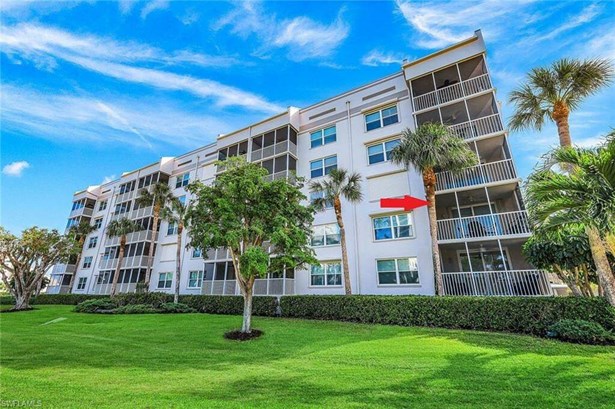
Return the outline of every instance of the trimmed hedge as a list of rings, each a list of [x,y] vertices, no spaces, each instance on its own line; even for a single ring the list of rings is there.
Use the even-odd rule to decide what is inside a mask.
[[[76,294],[41,294],[36,297],[33,297],[30,301],[31,305],[39,304],[40,305],[76,305],[84,301],[94,299],[102,299],[109,298],[109,295]],[[0,305],[9,305],[14,304],[14,298],[11,296],[0,297]]]
[[[582,320],[570,320],[562,320],[551,326],[548,331],[547,336],[559,339],[563,341],[576,343],[600,345],[615,345],[615,335],[610,331],[605,330],[601,325],[595,322],[590,322]]]
[[[243,296],[203,295],[186,295],[180,297],[180,302],[185,304],[197,310],[198,312],[216,314],[243,315]],[[278,303],[276,297],[268,296],[259,296],[253,298],[253,315],[262,316],[268,316],[272,317],[278,315]]]
[[[451,328],[523,333],[544,336],[550,326],[563,319],[581,319],[597,323],[609,331],[615,328],[615,310],[602,298],[558,297],[452,297],[416,296],[370,296],[366,295],[346,296],[315,296],[286,296],[281,298],[280,304],[283,317],[347,321],[362,323]]]

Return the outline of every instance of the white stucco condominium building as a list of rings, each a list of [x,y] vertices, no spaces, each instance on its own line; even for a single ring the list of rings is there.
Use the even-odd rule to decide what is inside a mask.
[[[480,163],[455,175],[444,170],[437,175],[437,215],[438,239],[446,294],[521,295],[547,295],[552,291],[546,274],[533,268],[522,256],[521,247],[531,232],[519,188],[519,180],[510,151],[492,79],[486,64],[486,49],[479,30],[468,39],[420,59],[404,63],[401,71],[304,108],[291,108],[279,114],[217,138],[216,142],[177,157],[163,157],[160,161],[123,174],[118,180],[76,192],[67,227],[86,219],[97,229],[86,238],[80,265],[57,265],[53,270],[49,292],[67,292],[71,274],[75,274],[73,293],[109,294],[118,258],[118,238],[108,238],[105,227],[114,219],[127,217],[140,223],[144,230],[129,235],[119,279],[119,292],[132,292],[144,280],[151,238],[156,240],[150,291],[174,291],[177,226],[164,221],[153,227],[152,207],[139,207],[134,203],[141,190],[157,182],[169,183],[176,197],[191,200],[184,186],[197,179],[209,184],[216,177],[216,161],[240,154],[267,169],[271,178],[284,178],[296,174],[308,180],[321,179],[338,166],[362,174],[364,198],[359,204],[343,203],[353,293],[366,294],[435,294],[428,214],[425,206],[411,212],[380,208],[379,198],[409,195],[424,198],[421,175],[392,164],[388,157],[406,128],[414,129],[425,122],[443,122],[476,153]],[[269,272],[268,276],[255,282],[256,295],[318,294],[343,294],[340,237],[332,208],[315,214],[312,243],[319,263],[306,270]],[[184,248],[180,287],[183,294],[239,294],[234,271],[227,249],[215,249],[204,254],[198,249]]]

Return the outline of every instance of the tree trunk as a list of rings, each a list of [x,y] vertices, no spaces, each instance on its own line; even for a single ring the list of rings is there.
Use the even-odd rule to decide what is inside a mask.
[[[615,279],[608,260],[604,244],[599,234],[599,231],[594,227],[590,227],[586,227],[586,232],[588,236],[592,257],[594,261],[598,277],[598,281],[606,299],[611,305],[615,306]]]
[[[571,139],[569,127],[569,108],[566,104],[562,102],[557,102],[554,106],[552,117],[556,124],[558,132],[560,144],[561,147],[567,147],[571,146]]]
[[[112,285],[111,292],[110,296],[112,297],[116,296],[117,284],[119,277],[122,262],[123,262],[125,248],[126,240],[126,235],[122,235],[120,240],[120,244],[118,262],[114,275]]]
[[[436,203],[435,191],[436,181],[436,175],[432,168],[423,172],[423,179],[428,205],[428,210],[432,248],[432,252],[436,289],[438,295],[444,295],[444,290],[442,274],[437,235],[437,226]]]
[[[151,274],[153,267],[153,257],[154,247],[156,239],[158,232],[158,228],[160,208],[159,206],[154,206],[153,211],[153,219],[152,238],[150,241],[150,247],[148,253],[148,263],[144,283],[144,291],[148,293],[150,284]]]
[[[15,298],[15,304],[13,308],[13,310],[26,310],[31,309],[30,303],[31,293],[30,291],[23,293],[18,293]]]
[[[77,256],[76,262],[75,265],[75,270],[71,277],[71,279],[69,283],[69,294],[72,293],[76,274],[80,263],[83,251],[83,247],[85,242],[85,237],[79,240],[80,247],[79,245],[79,247],[81,251],[80,252]]]
[[[345,229],[342,214],[341,201],[338,195],[334,200],[334,208],[338,225],[340,230],[340,235],[342,255],[342,262],[344,285],[346,295],[351,295],[352,293],[348,260],[347,250]]]
[[[181,266],[181,251],[182,239],[183,225],[179,223],[178,230],[177,238],[176,261],[176,273],[174,303],[178,303],[179,301],[180,284]]]
[[[253,295],[252,292],[252,288],[244,289],[244,306],[243,317],[242,332],[246,333],[250,333],[251,331],[252,304]]]

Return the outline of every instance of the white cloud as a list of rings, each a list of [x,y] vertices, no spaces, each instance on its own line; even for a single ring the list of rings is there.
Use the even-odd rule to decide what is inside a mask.
[[[30,164],[26,161],[18,161],[7,164],[2,168],[2,173],[7,176],[11,176],[20,177],[25,169],[29,168]]]
[[[141,19],[146,19],[148,15],[154,11],[158,10],[162,10],[168,8],[169,4],[169,0],[152,0],[143,7],[140,15]]]
[[[296,61],[330,56],[346,39],[350,31],[350,27],[342,18],[343,8],[338,14],[335,20],[329,24],[323,24],[305,16],[300,16],[290,19],[280,19],[275,15],[264,11],[259,2],[241,2],[235,8],[215,22],[213,26],[213,30],[219,30],[226,27],[230,27],[230,32],[245,39],[252,35],[259,39],[259,48],[254,53],[260,57],[266,57],[268,52],[273,48],[283,48],[287,50],[289,59]]]
[[[105,184],[113,181],[117,179],[117,177],[114,173],[113,175],[109,175],[104,177],[101,183],[101,184]]]
[[[363,65],[371,66],[375,66],[393,64],[401,64],[404,58],[402,54],[398,53],[386,52],[382,52],[378,50],[374,49],[364,56],[361,61]]]
[[[24,24],[18,26],[6,27],[0,39],[1,50],[13,58],[25,58],[39,65],[46,59],[66,61],[92,71],[127,82],[138,83],[160,89],[186,92],[204,98],[213,99],[218,106],[238,106],[261,112],[273,113],[282,112],[284,108],[268,101],[255,94],[211,80],[198,78],[135,65],[137,63],[145,63],[160,62],[172,64],[187,63],[201,65],[228,65],[230,61],[224,57],[213,57],[184,50],[171,55],[166,54],[159,49],[136,43],[121,43],[108,39],[85,35],[77,36],[64,31],[35,25]]]

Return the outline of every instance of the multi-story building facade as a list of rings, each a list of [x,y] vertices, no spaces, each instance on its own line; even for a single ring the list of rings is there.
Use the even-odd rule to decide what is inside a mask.
[[[133,291],[144,278],[150,241],[154,237],[155,249],[150,291],[171,291],[174,287],[177,228],[163,220],[158,227],[152,226],[152,207],[138,208],[134,201],[141,190],[157,182],[169,183],[177,197],[191,200],[184,186],[197,179],[210,184],[217,175],[216,161],[240,154],[267,169],[271,178],[285,178],[295,174],[309,180],[321,178],[337,167],[359,172],[363,178],[364,201],[355,204],[343,202],[353,292],[365,294],[435,294],[428,216],[425,207],[408,212],[380,208],[379,198],[409,195],[424,197],[422,178],[416,171],[404,169],[391,163],[388,157],[406,128],[413,129],[426,122],[441,122],[466,141],[479,160],[479,164],[456,174],[445,171],[438,173],[437,198],[438,240],[446,294],[523,295],[546,295],[552,293],[546,273],[534,269],[522,258],[521,247],[530,231],[516,172],[493,86],[486,63],[486,50],[481,34],[479,30],[471,38],[413,62],[405,62],[401,71],[305,108],[291,108],[280,114],[218,138],[216,142],[174,158],[162,158],[159,162],[122,175],[120,179],[76,193],[67,228],[84,219],[98,227],[86,240],[80,265],[58,265],[53,270],[50,292],[66,292],[71,273],[75,275],[73,293],[109,293],[117,260],[118,238],[107,237],[105,228],[112,219],[128,217],[139,222],[144,230],[129,235],[119,282],[119,292]],[[342,294],[340,237],[332,208],[315,214],[312,242],[319,264],[302,271],[273,272],[256,282],[255,293],[274,295],[297,294]],[[233,267],[226,249],[211,250],[203,255],[200,250],[186,247],[183,251],[180,289],[185,294],[238,294]]]

